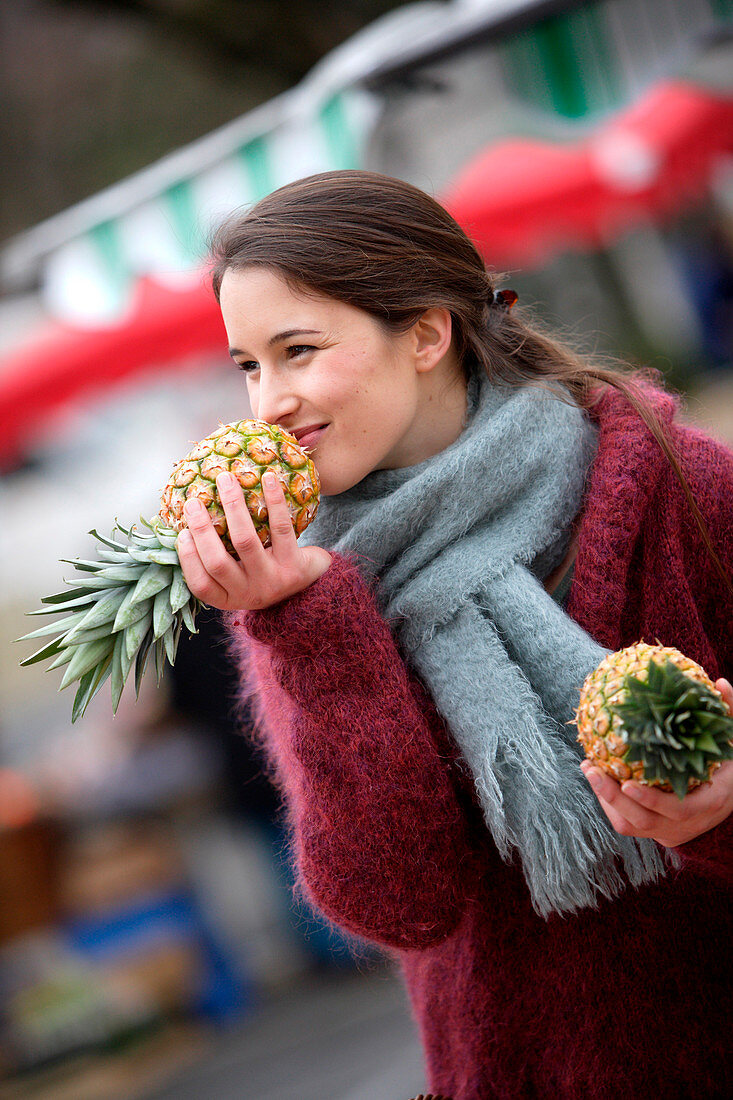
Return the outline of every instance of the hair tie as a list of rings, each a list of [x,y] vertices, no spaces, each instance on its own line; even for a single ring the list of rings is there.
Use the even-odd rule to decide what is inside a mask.
[[[495,290],[491,291],[488,301],[489,306],[499,308],[507,312],[512,309],[518,300],[518,296],[517,292],[511,289],[504,289],[499,291]]]

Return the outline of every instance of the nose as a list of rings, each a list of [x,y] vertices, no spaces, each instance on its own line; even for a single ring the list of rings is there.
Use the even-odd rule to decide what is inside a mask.
[[[297,410],[300,400],[298,396],[280,373],[276,371],[268,371],[263,365],[259,372],[259,377],[253,379],[249,389],[250,400],[255,418],[271,423],[276,423],[292,414]]]

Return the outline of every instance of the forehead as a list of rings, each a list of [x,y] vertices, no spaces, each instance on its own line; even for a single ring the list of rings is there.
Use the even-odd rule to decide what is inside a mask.
[[[273,269],[256,266],[238,268],[228,268],[222,278],[220,288],[220,301],[222,309],[247,303],[253,301],[270,301],[279,303],[302,302],[312,300],[314,296],[291,287],[280,273]]]
[[[253,266],[227,270],[223,276],[220,288],[220,307],[230,343],[239,345],[246,340],[269,339],[274,333],[299,328],[333,329],[356,323],[367,316],[360,310],[336,299],[295,287],[291,287],[280,273],[272,269]]]

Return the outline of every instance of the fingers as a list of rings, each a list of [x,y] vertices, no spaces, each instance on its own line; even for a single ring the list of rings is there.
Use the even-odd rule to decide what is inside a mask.
[[[217,480],[219,495],[226,517],[228,531],[239,560],[227,552],[205,509],[197,500],[186,501],[185,512],[188,528],[179,534],[177,546],[186,582],[193,594],[206,603],[222,609],[258,609],[271,606],[303,590],[319,578],[331,564],[331,557],[325,550],[315,547],[299,548],[282,486],[275,474],[263,476],[263,488],[272,544],[271,549],[264,549],[238,481],[227,474],[221,474]]]
[[[679,821],[694,815],[697,809],[695,796],[700,793],[701,787],[687,794],[682,801],[674,794],[632,781],[626,781],[620,788],[623,796],[637,806],[643,807],[652,813],[671,820]]]
[[[614,829],[620,834],[651,838],[666,847],[682,844],[717,825],[728,816],[733,808],[733,761],[726,761],[714,774],[712,782],[703,784],[689,793],[681,800],[671,793],[628,780],[621,786],[612,778],[591,765],[587,760],[580,765]]]
[[[226,591],[209,574],[203,564],[197,550],[191,531],[185,528],[178,536],[176,544],[177,551],[186,583],[192,594],[206,603],[221,607],[221,600],[226,598]]]
[[[733,714],[733,687],[727,679],[721,678],[716,681],[715,685],[716,689],[720,692],[730,712]]]
[[[286,501],[282,484],[274,473],[270,472],[263,475],[262,482],[268,513],[268,520],[273,553],[276,559],[282,564],[286,564],[297,555],[297,542],[290,513]]]
[[[656,814],[626,794],[615,780],[591,765],[587,760],[581,764],[581,770],[591,785],[614,829],[622,835],[652,836],[659,819]]]
[[[194,594],[205,600],[211,600],[220,588],[226,591],[237,577],[237,567],[231,555],[227,551],[213,525],[206,509],[200,501],[193,498],[186,501],[184,511],[188,528],[196,553],[196,560],[191,552],[187,539],[183,539],[183,552],[187,563],[193,571],[192,581],[199,587],[205,586],[205,594],[201,595],[197,590]],[[181,555],[181,536],[179,536],[179,559]],[[188,577],[184,567],[184,576]]]
[[[221,474],[217,479],[217,487],[220,500],[226,516],[229,536],[241,562],[251,565],[263,555],[263,547],[246,504],[242,488],[236,478],[230,474]]]
[[[733,761],[727,761],[713,774],[712,782],[705,782],[692,790],[681,800],[674,795],[654,787],[628,781],[621,786],[622,795],[661,818],[676,822],[686,822],[707,813],[717,814],[724,804],[733,774]]]
[[[217,488],[227,519],[227,525],[232,543],[242,563],[249,569],[265,567],[267,557],[246,504],[242,490],[237,480],[229,474],[222,474],[217,479]],[[273,555],[280,564],[290,564],[297,554],[297,543],[290,514],[281,483],[273,471],[263,474],[262,483]]]

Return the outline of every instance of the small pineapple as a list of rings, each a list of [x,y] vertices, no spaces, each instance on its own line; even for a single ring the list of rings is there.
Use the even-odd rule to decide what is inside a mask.
[[[608,656],[584,681],[575,720],[579,741],[593,764],[620,782],[630,779],[676,793],[680,799],[691,789],[710,779],[723,760],[733,758],[733,720],[723,699],[703,669],[675,648],[640,642]]]
[[[63,618],[18,639],[54,638],[20,664],[27,665],[52,657],[50,668],[66,666],[60,689],[79,681],[72,711],[72,722],[77,720],[108,678],[115,713],[126,681],[134,662],[136,692],[152,650],[159,679],[167,659],[172,665],[183,626],[195,633],[195,617],[201,605],[186,586],[175,547],[177,535],[186,525],[182,509],[187,498],[194,496],[204,503],[228,551],[235,555],[214,480],[221,472],[232,472],[243,487],[245,500],[263,546],[270,545],[268,518],[260,480],[265,470],[274,470],[283,487],[296,535],[301,534],[316,515],[321,485],[313,462],[294,437],[279,426],[256,420],[245,420],[221,426],[194,447],[184,459],[176,464],[163,492],[160,514],[149,522],[141,518],[144,530],[123,527],[117,522],[109,539],[90,531],[100,544],[96,560],[67,560],[80,574],[65,591],[42,598],[43,608],[30,615],[68,614]]]

